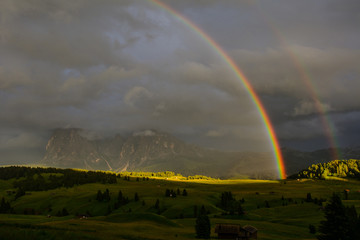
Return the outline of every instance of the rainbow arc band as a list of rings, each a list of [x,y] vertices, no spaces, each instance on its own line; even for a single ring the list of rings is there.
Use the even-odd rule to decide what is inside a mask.
[[[256,107],[261,117],[266,130],[273,149],[274,155],[277,163],[279,178],[282,179],[286,178],[286,172],[283,157],[280,148],[273,126],[267,113],[259,97],[254,90],[249,81],[242,71],[235,63],[233,59],[222,49],[220,45],[216,42],[206,33],[191,21],[164,3],[158,0],[148,0],[152,3],[168,12],[179,20],[197,34],[211,47],[215,50],[218,54],[230,67],[236,76],[241,82],[247,91],[249,95]]]
[[[328,142],[330,146],[333,160],[338,159],[342,159],[342,155],[336,135],[336,130],[334,125],[329,115],[320,100],[319,95],[314,85],[310,73],[306,69],[305,65],[300,61],[300,57],[297,56],[293,50],[292,52],[290,45],[285,38],[279,29],[272,20],[266,13],[266,11],[261,8],[261,4],[255,2],[259,11],[259,15],[271,31],[279,43],[282,48],[285,52],[293,65],[299,74],[299,76],[306,88],[310,97],[314,104],[316,111],[318,112],[320,121],[326,135]]]

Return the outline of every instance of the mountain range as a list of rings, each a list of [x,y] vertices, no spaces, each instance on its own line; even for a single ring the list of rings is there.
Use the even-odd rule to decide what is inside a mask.
[[[165,171],[172,171],[185,175],[203,175],[226,178],[235,177],[266,178],[277,178],[277,170],[271,152],[228,152],[205,148],[186,143],[170,134],[153,130],[145,130],[126,136],[116,135],[110,138],[94,138],[85,130],[77,128],[55,129],[47,144],[45,156],[39,164],[47,166],[66,168],[76,168],[92,170],[108,170],[117,172],[126,171],[150,171],[154,172]],[[282,150],[288,175],[297,172],[315,163],[331,161],[331,149],[325,149],[312,152],[305,152],[284,148]],[[355,158],[360,155],[360,148],[349,148],[343,150],[347,158]]]

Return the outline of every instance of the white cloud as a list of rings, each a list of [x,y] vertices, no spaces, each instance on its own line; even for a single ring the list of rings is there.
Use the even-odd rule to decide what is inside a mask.
[[[211,137],[222,137],[226,134],[222,131],[216,130],[209,130],[206,134],[206,136]]]
[[[138,105],[143,103],[149,101],[153,95],[150,91],[145,88],[141,86],[136,86],[132,88],[125,94],[124,101],[128,106],[135,107]]]
[[[329,111],[331,111],[331,107],[329,104],[321,103],[316,103],[313,101],[301,101],[298,106],[296,106],[292,114],[292,116],[301,116],[313,114],[326,113]]]
[[[145,131],[140,131],[133,133],[133,136],[155,136],[156,134],[156,132],[152,130],[143,130]]]

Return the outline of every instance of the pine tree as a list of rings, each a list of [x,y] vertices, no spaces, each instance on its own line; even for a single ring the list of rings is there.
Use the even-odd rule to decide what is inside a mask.
[[[342,203],[340,197],[334,193],[331,199],[329,204],[326,205],[325,210],[325,216],[326,220],[321,222],[321,224],[319,227],[319,232],[321,233],[318,237],[319,240],[331,240],[335,239],[342,240],[350,240],[351,231],[349,219],[346,213],[346,209]]]
[[[97,201],[103,201],[103,195],[101,191],[99,190],[98,190],[96,198]]]
[[[11,206],[9,202],[5,201],[4,196],[1,201],[0,208],[0,213],[7,213],[12,211],[12,210]]]
[[[309,225],[309,233],[314,234],[316,233],[316,227],[314,225],[310,224]]]
[[[156,208],[154,209],[159,209],[160,206],[158,205],[160,204],[159,199],[157,199],[154,207]]]
[[[103,195],[103,199],[106,201],[110,201],[110,194],[108,189],[107,188]]]
[[[206,211],[204,206],[202,206],[200,212],[200,213],[196,220],[195,230],[196,232],[196,237],[198,238],[209,239],[210,237],[210,232],[211,228],[210,221],[207,215],[206,216]]]
[[[360,239],[360,218],[357,213],[355,208],[353,204],[351,207],[346,207],[345,209],[347,217],[348,215],[349,223],[350,235],[351,239]]]
[[[203,204],[202,207],[201,207],[199,215],[206,215],[206,210]]]
[[[69,214],[66,208],[63,208],[62,211],[61,215],[62,213],[62,216],[68,216]]]
[[[238,210],[237,208],[238,215],[244,215],[245,213],[243,208],[240,202],[238,204]]]
[[[312,202],[313,200],[311,194],[312,193],[307,193],[306,202]]]
[[[118,201],[119,203],[122,202],[123,198],[123,195],[121,190],[119,190],[118,197]]]
[[[137,191],[134,196],[134,200],[135,202],[139,201],[139,197]]]
[[[165,197],[170,197],[170,189],[166,189],[165,193]]]

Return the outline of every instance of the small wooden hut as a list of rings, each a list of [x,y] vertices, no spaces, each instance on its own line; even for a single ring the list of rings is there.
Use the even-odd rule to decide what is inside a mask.
[[[246,236],[249,237],[244,239],[257,239],[257,234],[258,230],[254,227],[250,225],[246,225],[242,228],[245,230]]]
[[[215,229],[215,233],[219,234],[218,235],[218,239],[225,239],[242,240],[257,239],[257,230],[255,227],[248,225],[241,227],[241,225],[235,224],[216,224]]]

